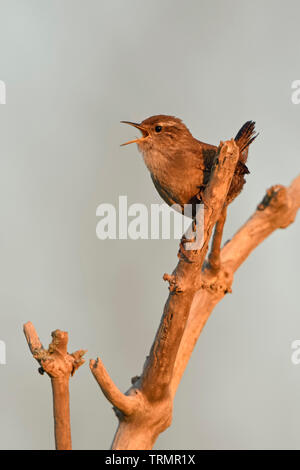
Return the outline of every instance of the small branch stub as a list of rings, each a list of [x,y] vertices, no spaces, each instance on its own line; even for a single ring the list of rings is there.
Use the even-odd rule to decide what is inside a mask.
[[[102,362],[100,358],[95,359],[97,360],[90,360],[90,369],[92,373],[100,387],[103,393],[110,403],[125,416],[129,416],[133,413],[135,406],[135,402],[134,397],[127,396],[120,391],[113,381],[109,375]]]

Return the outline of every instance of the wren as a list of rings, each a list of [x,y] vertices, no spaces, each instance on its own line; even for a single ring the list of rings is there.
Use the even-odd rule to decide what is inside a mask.
[[[136,143],[143,157],[157,191],[165,202],[171,206],[177,204],[183,211],[185,204],[201,204],[203,192],[209,180],[218,147],[197,140],[181,120],[175,117],[166,115],[154,115],[139,123],[135,123],[127,121],[120,121],[138,129],[142,133],[141,137],[127,142],[121,145]],[[245,174],[249,173],[246,163],[249,146],[257,136],[254,130],[256,122],[248,121],[241,127],[234,140],[239,148],[239,158],[227,197],[226,206],[236,198],[243,188],[245,181]]]

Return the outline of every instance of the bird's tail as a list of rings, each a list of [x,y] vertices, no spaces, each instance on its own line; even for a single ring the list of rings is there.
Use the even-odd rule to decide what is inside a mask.
[[[241,128],[238,132],[235,138],[235,140],[237,144],[240,149],[240,156],[239,161],[244,164],[247,160],[248,153],[248,149],[251,143],[255,140],[259,133],[255,133],[255,122],[253,121],[247,121]]]

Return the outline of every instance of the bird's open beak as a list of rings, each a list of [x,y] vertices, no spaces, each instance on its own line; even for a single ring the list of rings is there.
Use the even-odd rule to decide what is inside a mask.
[[[142,134],[142,137],[132,140],[129,141],[122,144],[120,145],[123,146],[128,145],[128,144],[140,142],[147,138],[149,134],[149,132],[139,124],[127,121],[121,121],[121,123],[129,124],[130,125],[140,130]]]

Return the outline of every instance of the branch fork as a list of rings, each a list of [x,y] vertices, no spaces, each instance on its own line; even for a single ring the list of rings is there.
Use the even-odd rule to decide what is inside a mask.
[[[171,275],[165,274],[163,278],[169,282],[170,293],[164,308],[162,319],[149,355],[146,360],[141,376],[135,381],[130,389],[124,395],[117,387],[109,376],[101,360],[90,361],[90,367],[93,374],[107,399],[118,409],[119,426],[112,445],[112,449],[151,449],[158,435],[170,425],[172,418],[173,400],[172,381],[174,376],[176,360],[180,346],[186,327],[194,296],[203,285],[202,280],[202,267],[205,260],[212,231],[222,211],[239,156],[239,151],[235,141],[231,140],[222,144],[216,156],[209,183],[204,191],[203,198],[206,207],[204,215],[204,243],[200,249],[186,251],[180,258],[176,268]]]

